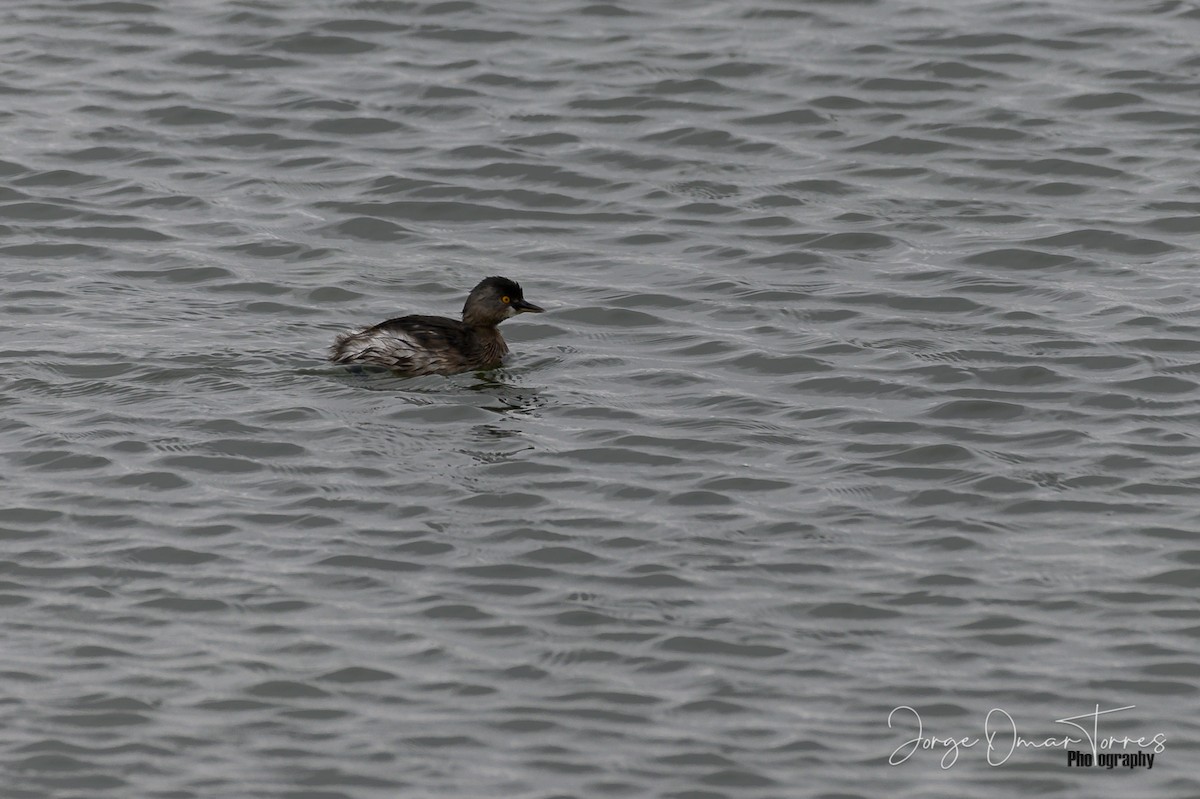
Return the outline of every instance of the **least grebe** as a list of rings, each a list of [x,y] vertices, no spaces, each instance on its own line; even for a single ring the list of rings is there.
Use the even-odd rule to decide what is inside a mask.
[[[509,350],[496,325],[524,311],[542,313],[544,309],[524,300],[522,288],[515,282],[504,277],[494,276],[482,280],[470,293],[465,302],[461,321],[439,316],[413,315],[395,318],[361,330],[339,335],[330,349],[330,360],[339,364],[362,364],[383,366],[408,375],[447,374],[496,366]]]

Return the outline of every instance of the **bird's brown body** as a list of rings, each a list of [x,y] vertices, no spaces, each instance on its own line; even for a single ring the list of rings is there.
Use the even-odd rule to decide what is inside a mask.
[[[386,367],[407,375],[448,374],[497,366],[509,350],[497,326],[503,320],[522,312],[542,312],[542,308],[525,301],[520,286],[507,278],[491,277],[482,281],[473,289],[464,306],[462,321],[436,316],[414,315],[395,318],[358,331],[338,335],[330,350],[330,361],[340,364],[362,364]]]

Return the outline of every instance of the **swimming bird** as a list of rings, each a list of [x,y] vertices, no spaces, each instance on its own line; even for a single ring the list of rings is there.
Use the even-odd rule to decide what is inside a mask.
[[[497,366],[509,349],[497,327],[500,322],[521,313],[542,313],[544,309],[525,300],[520,285],[506,277],[494,276],[480,281],[469,294],[464,304],[461,321],[441,316],[413,315],[391,319],[360,330],[339,335],[330,348],[329,357],[333,363],[384,366],[408,376],[435,374],[445,375]]]

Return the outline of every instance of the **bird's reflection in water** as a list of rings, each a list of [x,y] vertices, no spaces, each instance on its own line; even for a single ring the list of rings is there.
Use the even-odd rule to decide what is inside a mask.
[[[508,428],[492,424],[482,424],[471,427],[469,443],[458,450],[481,464],[500,464],[521,459],[522,455],[534,451],[535,447],[526,440],[521,430]]]
[[[499,369],[448,376],[429,376],[410,377],[398,375],[389,369],[371,366],[355,365],[339,370],[339,377],[369,391],[393,393],[404,404],[423,407],[444,406],[469,406],[498,415],[494,422],[471,425],[469,434],[464,435],[461,427],[456,434],[439,424],[443,433],[452,435],[460,443],[454,449],[481,463],[494,464],[516,459],[519,453],[532,451],[536,448],[527,436],[525,420],[536,418],[548,402],[539,389],[510,383],[514,375],[510,370]]]
[[[517,421],[522,418],[535,417],[547,402],[536,388],[518,387],[504,381],[505,373],[498,370],[486,373],[476,373],[477,382],[467,387],[470,391],[483,393],[489,400],[478,407],[501,416],[496,423],[479,424],[471,427],[471,439],[475,445],[468,453],[482,463],[495,464],[519,459],[521,453],[532,452],[535,448],[526,435],[525,425]]]
[[[534,415],[547,404],[545,399],[536,388],[518,387],[504,382],[505,373],[496,371],[488,373],[475,373],[480,382],[467,386],[468,390],[485,393],[494,400],[494,404],[480,405],[483,409],[503,414]]]
[[[390,369],[374,366],[353,365],[347,368],[339,368],[333,375],[366,390],[398,393],[402,392],[405,399],[423,404],[441,397],[448,400],[461,389],[489,394],[496,400],[495,404],[479,406],[499,413],[532,413],[546,404],[536,389],[515,386],[505,381],[510,375],[504,370],[482,371],[449,377],[435,376],[403,376]],[[467,384],[472,377],[475,381]]]

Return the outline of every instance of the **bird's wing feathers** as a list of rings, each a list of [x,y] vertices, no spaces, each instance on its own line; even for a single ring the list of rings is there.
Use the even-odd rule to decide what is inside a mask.
[[[386,321],[360,331],[339,335],[331,348],[330,357],[333,362],[342,364],[357,363],[375,364],[412,374],[431,374],[457,370],[456,355],[466,349],[468,342],[462,323],[448,318],[429,316],[407,316]]]

